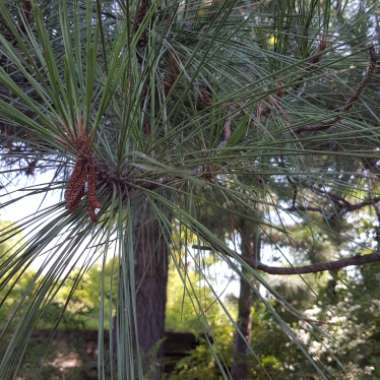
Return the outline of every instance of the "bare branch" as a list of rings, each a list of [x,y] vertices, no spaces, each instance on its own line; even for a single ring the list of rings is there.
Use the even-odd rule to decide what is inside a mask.
[[[340,208],[339,213],[341,216],[345,214],[350,212],[359,210],[362,208],[369,206],[374,206],[380,201],[380,197],[375,197],[370,199],[366,199],[358,203],[352,204],[342,198],[344,201],[344,207],[339,203]],[[325,208],[308,206],[298,205],[293,202],[292,206],[284,209],[284,211],[291,212],[302,212],[306,211],[323,213]]]
[[[260,262],[256,262],[253,260],[249,260],[242,257],[243,260],[251,267],[269,274],[278,275],[295,275],[335,270],[336,271],[349,266],[359,266],[380,261],[380,254],[376,253],[364,255],[356,255],[352,257],[338,260],[318,263],[296,267],[278,267],[266,265]],[[194,249],[206,250],[210,251],[215,250],[210,247],[197,245],[193,245]],[[227,255],[231,257],[229,252],[224,251]]]
[[[337,270],[350,266],[359,266],[375,262],[380,262],[380,255],[377,253],[374,253],[362,256],[358,255],[348,258],[340,259],[340,260],[324,262],[313,264],[297,267],[292,267],[288,268],[282,267],[276,267],[270,266],[260,263],[255,266],[253,262],[246,262],[252,267],[256,269],[260,270],[269,274],[280,275],[289,275],[300,274],[315,273],[324,271]]]

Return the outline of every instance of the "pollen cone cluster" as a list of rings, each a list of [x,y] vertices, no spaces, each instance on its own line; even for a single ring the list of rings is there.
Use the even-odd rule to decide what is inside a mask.
[[[80,200],[83,196],[85,192],[86,172],[86,165],[84,159],[78,159],[76,163],[67,185],[65,193],[65,197],[66,205],[67,209],[71,212],[75,211],[78,205]]]
[[[97,198],[96,193],[97,174],[94,160],[90,152],[90,140],[84,136],[84,132],[82,132],[80,136],[71,142],[76,149],[77,159],[73,170],[68,181],[64,196],[65,197],[66,207],[72,213],[76,211],[82,198],[87,194],[87,211],[90,218],[93,222],[97,222],[96,210],[101,208],[101,204]]]

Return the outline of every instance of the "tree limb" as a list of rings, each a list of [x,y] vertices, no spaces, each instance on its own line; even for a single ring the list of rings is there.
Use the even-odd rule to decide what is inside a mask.
[[[371,199],[366,199],[360,202],[353,204],[347,201],[343,198],[340,198],[345,201],[345,206],[340,205],[339,215],[342,216],[347,213],[359,210],[362,208],[369,206],[374,206],[380,201],[380,197],[375,197]],[[297,203],[293,203],[292,206],[285,208],[284,211],[291,212],[304,212],[306,211],[323,213],[324,209],[323,207],[318,207],[298,205]]]
[[[364,77],[361,81],[358,86],[353,93],[340,110],[341,113],[347,112],[351,109],[353,105],[359,98],[363,91],[370,81],[370,80],[375,72],[377,59],[375,50],[373,46],[368,47],[368,64],[367,71]],[[338,123],[342,118],[342,114],[338,115],[330,121],[324,123],[313,125],[308,125],[295,129],[294,133],[299,134],[305,132],[317,132],[326,130]]]
[[[254,262],[256,261],[242,258],[249,266],[257,270],[259,270],[269,274],[278,275],[289,275],[313,273],[334,270],[336,271],[349,266],[359,266],[380,261],[380,254],[376,253],[365,255],[356,255],[352,257],[337,260],[318,263],[296,267],[279,267],[266,265],[260,262]],[[213,248],[205,246],[193,245],[193,248],[196,249],[212,251]],[[230,256],[231,254],[224,252]]]

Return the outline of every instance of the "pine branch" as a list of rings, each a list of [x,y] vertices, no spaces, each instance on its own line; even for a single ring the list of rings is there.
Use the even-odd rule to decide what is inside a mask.
[[[368,65],[366,74],[357,87],[354,92],[344,105],[339,111],[342,113],[348,112],[352,108],[353,104],[357,101],[366,87],[370,81],[376,69],[376,65],[377,59],[375,50],[373,46],[368,47]],[[332,127],[342,120],[342,115],[340,114],[330,121],[323,123],[315,125],[309,125],[298,128],[295,131],[296,134],[300,134],[304,132],[317,132],[324,131]]]
[[[319,263],[312,264],[298,267],[292,267],[288,268],[284,267],[276,267],[270,266],[260,263],[247,262],[250,266],[254,268],[262,271],[269,274],[280,275],[290,275],[299,274],[316,273],[325,271],[336,270],[334,271],[350,266],[359,266],[375,262],[380,262],[380,255],[377,253],[371,253],[373,254],[364,255],[362,256],[358,255],[348,258],[338,260]]]
[[[356,255],[352,257],[337,260],[318,263],[296,267],[279,267],[266,265],[260,262],[256,262],[253,260],[242,258],[248,265],[254,269],[270,274],[277,275],[295,275],[311,273],[316,273],[326,271],[336,271],[349,266],[359,266],[380,261],[380,254],[376,252],[371,254],[360,256],[362,255]],[[210,247],[197,245],[191,246],[196,249],[211,251],[215,249]],[[224,251],[224,253],[231,257],[233,256],[228,252]],[[236,251],[235,255],[239,255]]]
[[[353,204],[345,200],[345,207],[341,203],[335,202],[336,204],[338,203],[340,207],[339,213],[341,216],[347,213],[359,210],[362,208],[369,206],[373,206],[380,202],[380,197],[375,197],[370,199],[366,199],[360,202]],[[286,208],[284,211],[290,212],[305,211],[324,213],[325,208],[299,205],[293,203],[290,207]]]

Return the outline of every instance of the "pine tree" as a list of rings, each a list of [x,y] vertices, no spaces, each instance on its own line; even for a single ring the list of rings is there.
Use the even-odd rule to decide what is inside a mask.
[[[99,317],[99,377],[104,379],[108,362],[119,380],[142,378],[147,366],[156,366],[156,359],[144,360],[154,351],[158,357],[164,324],[167,265],[170,255],[185,281],[187,260],[192,258],[190,246],[184,261],[178,261],[171,252],[180,248],[171,238],[173,222],[183,226],[239,274],[247,274],[271,291],[260,272],[291,274],[322,271],[379,261],[377,253],[295,268],[274,267],[242,256],[230,248],[201,218],[204,205],[253,225],[263,233],[269,228],[269,237],[279,232],[291,240],[290,232],[271,220],[274,214],[312,212],[322,204],[332,224],[349,210],[373,205],[379,200],[373,185],[378,175],[379,133],[376,123],[376,49],[363,37],[353,40],[348,50],[340,49],[341,41],[330,29],[333,7],[329,1],[289,0],[245,3],[233,0],[207,2],[95,1],[33,1],[27,2],[0,1],[1,26],[0,43],[0,126],[4,173],[38,173],[54,169],[53,180],[27,191],[22,197],[59,190],[63,194],[60,202],[44,208],[19,223],[26,235],[26,242],[0,265],[1,289],[14,283],[35,258],[42,255],[46,260],[13,312],[22,316],[17,325],[8,324],[4,330],[14,329],[14,334],[0,364],[0,377],[6,379],[15,376],[33,326],[78,262],[81,269],[75,278],[73,290],[90,265],[98,259],[118,257],[117,284],[111,291],[117,296],[117,310],[101,310]],[[105,318],[112,320],[110,357],[106,357],[104,343]],[[267,304],[287,334],[306,353],[289,328]],[[230,377],[229,371],[214,349],[215,358],[224,377]],[[324,368],[308,356],[321,378],[328,378]],[[3,241],[13,236],[15,230],[11,227],[2,230]],[[354,197],[358,187],[362,198],[355,203],[346,199]],[[100,305],[105,301],[104,284],[100,284]],[[195,300],[195,307],[202,318],[204,313]],[[255,217],[258,207],[263,214],[259,221]],[[159,377],[159,365],[152,377]]]

